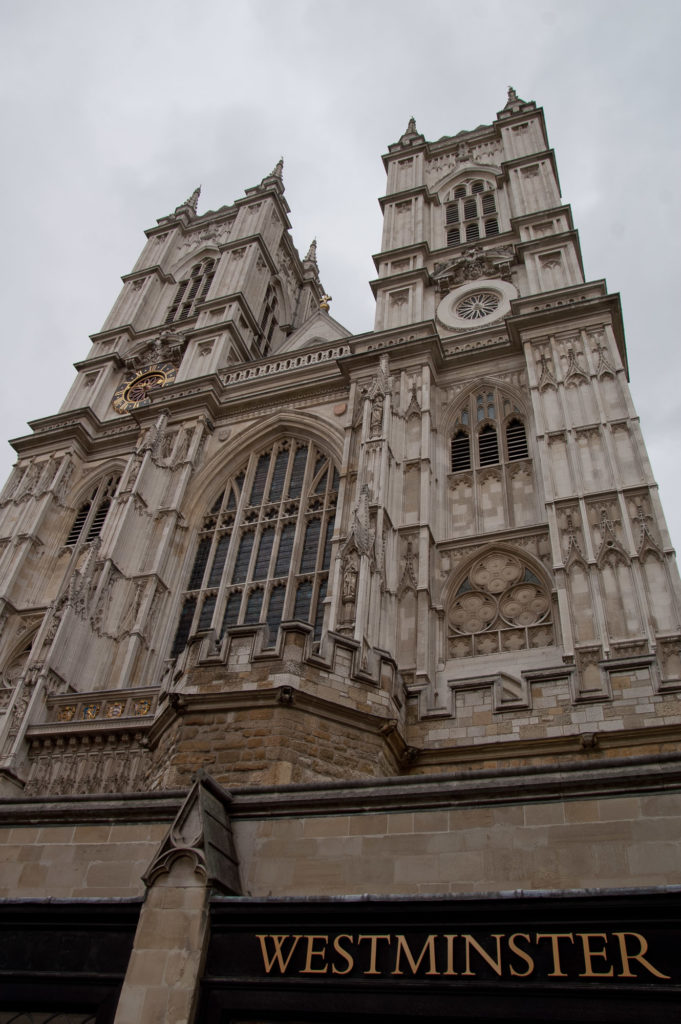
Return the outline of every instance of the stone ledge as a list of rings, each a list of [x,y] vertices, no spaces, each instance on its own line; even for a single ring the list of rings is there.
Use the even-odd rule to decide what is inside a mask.
[[[538,802],[679,791],[681,787],[681,753],[675,753],[617,759],[587,767],[581,762],[567,763],[560,768],[542,766],[458,772],[453,774],[405,778],[397,776],[377,781],[338,782],[231,788],[230,818],[291,817],[373,812],[383,810],[395,812]],[[170,790],[156,793],[23,799],[13,798],[0,802],[0,825],[59,824],[86,822],[172,821],[188,790]]]

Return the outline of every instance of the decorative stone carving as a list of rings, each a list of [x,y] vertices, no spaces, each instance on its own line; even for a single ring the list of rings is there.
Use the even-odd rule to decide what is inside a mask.
[[[564,379],[565,387],[576,386],[589,383],[589,377],[583,368],[579,365],[578,358],[581,353],[575,351],[575,349],[570,345],[567,350],[567,367]]]
[[[164,328],[152,339],[146,343],[126,360],[125,364],[127,369],[134,370],[149,363],[168,361],[178,365],[184,353],[188,339],[186,333],[172,328]]]
[[[240,895],[242,890],[239,878],[239,866],[228,812],[231,796],[202,772],[184,802],[143,878],[147,886],[153,885],[157,878],[169,872],[174,862],[182,858],[189,859],[195,871],[206,879],[207,884],[229,895]]]
[[[415,557],[413,551],[412,542],[408,541],[400,580],[397,591],[397,596],[400,600],[407,591],[416,591],[417,587],[417,577],[415,563]]]
[[[541,392],[548,388],[557,389],[557,383],[552,368],[549,356],[544,350],[541,354],[538,365],[539,367],[539,376],[538,387]]]
[[[473,563],[466,578],[461,582],[446,612],[450,630],[450,656],[457,657],[523,649],[550,645],[553,641],[550,594],[540,579],[521,559],[509,553],[493,551],[484,555]],[[468,638],[462,643],[458,641],[459,636]]]
[[[481,246],[473,246],[463,250],[455,259],[435,264],[430,278],[440,294],[446,294],[454,288],[469,281],[491,278],[511,281],[511,265],[513,258],[513,248],[508,246],[485,249]]]

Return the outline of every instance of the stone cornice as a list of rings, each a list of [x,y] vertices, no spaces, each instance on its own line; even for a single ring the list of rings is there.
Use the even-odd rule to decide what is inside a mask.
[[[290,817],[374,812],[410,812],[435,809],[526,803],[677,791],[681,788],[681,753],[677,752],[596,761],[583,759],[556,765],[461,771],[449,774],[400,776],[353,781],[335,781],[279,786],[231,787],[230,818],[235,819],[255,819],[273,816]],[[188,792],[184,789],[138,794],[35,798],[10,798],[0,802],[0,821],[4,824],[62,825],[92,822],[172,821]]]

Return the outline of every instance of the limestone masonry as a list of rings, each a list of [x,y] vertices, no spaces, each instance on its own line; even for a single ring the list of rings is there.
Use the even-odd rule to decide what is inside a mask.
[[[313,242],[302,259],[291,238],[282,162],[233,204],[199,214],[199,190],[146,233],[146,243],[61,407],[13,443],[19,458],[0,499],[0,909],[0,1022],[311,1021],[330,1013],[312,976],[323,975],[330,1012],[390,1020],[413,1015],[477,1021],[575,1019],[679,1021],[681,978],[665,957],[681,879],[681,591],[677,566],[629,390],[620,303],[601,280],[585,282],[578,236],[562,196],[541,109],[512,90],[493,123],[427,143],[412,120],[386,155],[383,238],[375,263],[375,329],[354,337],[331,314]],[[391,989],[403,985],[400,1005],[343,977],[367,962]],[[433,897],[447,902],[447,922],[424,925]],[[380,899],[381,945],[361,896]],[[428,997],[414,995],[426,975],[439,980]],[[37,936],[59,951],[50,967]],[[412,901],[392,917],[395,896]]]

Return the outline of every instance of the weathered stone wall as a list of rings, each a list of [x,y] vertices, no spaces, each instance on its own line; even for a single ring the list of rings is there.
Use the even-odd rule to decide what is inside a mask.
[[[30,825],[0,828],[0,899],[54,898],[58,899],[89,898],[141,897],[145,892],[141,876],[148,866],[167,828],[165,823]]]
[[[235,833],[245,891],[254,896],[334,896],[348,894],[417,895],[548,889],[608,888],[680,884],[681,796],[678,792],[641,796],[607,797],[428,810],[290,817],[235,821]]]

